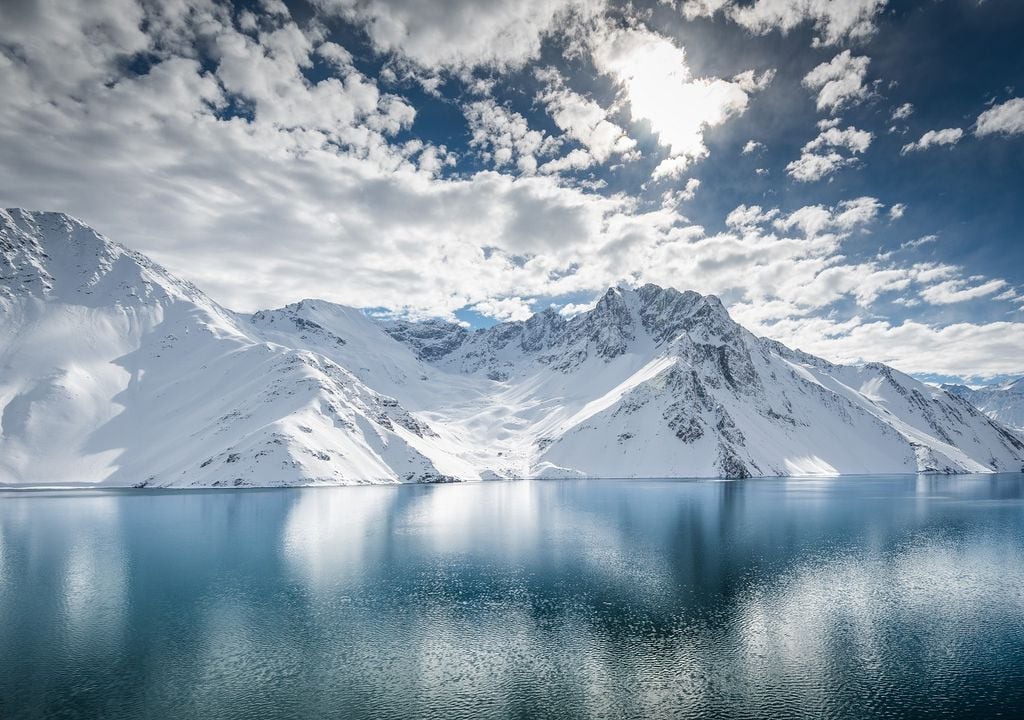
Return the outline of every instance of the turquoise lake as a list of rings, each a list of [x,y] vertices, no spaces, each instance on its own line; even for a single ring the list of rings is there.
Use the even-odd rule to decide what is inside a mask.
[[[710,482],[674,480],[525,481],[458,485],[207,491],[0,491],[0,718],[861,718],[1012,717],[1024,706],[1024,475],[910,476]]]

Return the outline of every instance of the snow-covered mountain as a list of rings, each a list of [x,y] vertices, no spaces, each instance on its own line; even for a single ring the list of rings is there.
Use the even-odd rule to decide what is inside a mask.
[[[489,456],[478,455],[473,462],[509,475],[705,476],[743,477],[753,475],[1020,470],[1024,449],[1019,439],[963,401],[879,363],[845,368],[757,337],[736,324],[716,297],[647,285],[637,289],[611,288],[592,310],[567,321],[551,311],[472,333],[441,323],[396,323],[386,328],[391,335],[413,349],[422,360],[451,374],[490,379],[495,385],[491,402],[495,417],[487,421],[497,439]]]
[[[1024,434],[1024,377],[997,384],[974,388],[958,384],[942,385],[943,389],[952,394],[966,399],[991,418]]]
[[[884,365],[838,366],[755,336],[733,322],[717,298],[652,286],[610,289],[591,310],[567,320],[552,310],[475,332],[442,321],[378,323],[357,310],[314,299],[244,317],[230,312],[153,263],[64,215],[11,210],[0,214],[0,479],[2,483],[215,486],[460,480],[568,475],[730,477],[785,474],[1018,471],[1024,463],[1024,442],[962,399],[926,385]]]
[[[9,210],[0,216],[0,483],[194,486],[272,485],[434,480],[473,473],[471,467],[443,448],[436,433],[392,398],[368,388],[352,373],[324,355],[274,342],[245,318],[240,318],[144,257],[110,241],[66,215]]]

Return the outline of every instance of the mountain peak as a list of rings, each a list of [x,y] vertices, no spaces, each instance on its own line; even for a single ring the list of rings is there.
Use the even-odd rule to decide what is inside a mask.
[[[120,255],[126,251],[120,246],[108,240],[77,219],[63,213],[24,210],[19,207],[0,211],[0,260],[4,282],[10,290],[34,296],[43,296],[55,291],[65,291],[76,285],[80,293],[83,288],[90,288],[111,269]]]
[[[191,284],[175,277],[144,255],[109,239],[80,220],[66,213],[9,208],[0,212],[0,293],[42,298],[55,297],[88,306],[111,304],[135,304],[158,301],[170,297],[186,298],[223,312],[216,304]]]

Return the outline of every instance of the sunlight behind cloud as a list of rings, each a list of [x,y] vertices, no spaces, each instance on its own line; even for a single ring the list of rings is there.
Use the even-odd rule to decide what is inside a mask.
[[[632,120],[648,121],[660,144],[667,147],[672,157],[682,159],[673,165],[680,173],[687,165],[709,154],[703,138],[705,129],[723,124],[728,118],[744,113],[748,103],[748,96],[738,83],[715,78],[694,78],[687,64],[685,51],[663,36],[646,30],[630,29],[610,31],[600,36],[593,47],[594,62],[601,72],[612,77],[625,93],[630,105]]]

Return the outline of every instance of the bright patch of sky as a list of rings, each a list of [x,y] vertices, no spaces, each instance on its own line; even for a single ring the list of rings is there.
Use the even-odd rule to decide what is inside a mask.
[[[440,317],[476,325],[521,318],[552,305],[567,315],[584,310],[609,284],[650,282],[717,294],[749,329],[837,361],[881,359],[923,376],[984,377],[1024,371],[1024,99],[1023,4],[1009,0],[914,3],[902,0],[697,0],[620,4],[597,0],[322,0],[283,2],[26,0],[0,4],[0,198],[3,205],[67,211],[197,283],[225,305],[242,311],[277,306],[312,296],[417,318]]]

